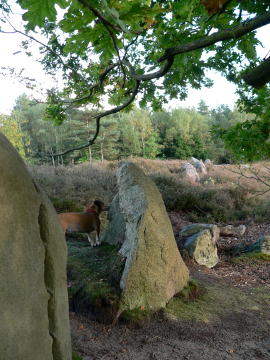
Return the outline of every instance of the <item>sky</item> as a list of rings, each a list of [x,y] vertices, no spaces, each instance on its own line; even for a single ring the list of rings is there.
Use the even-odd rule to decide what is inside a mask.
[[[18,34],[4,34],[0,33],[0,40],[2,52],[0,58],[0,67],[13,67],[19,71],[24,68],[23,74],[33,78],[37,79],[39,83],[48,88],[55,86],[55,81],[47,76],[39,63],[32,58],[27,56],[22,52],[17,53],[20,49],[20,44],[24,37]],[[210,88],[203,88],[200,90],[190,89],[188,97],[185,101],[173,100],[166,106],[167,109],[179,107],[196,107],[200,100],[204,100],[211,109],[221,104],[226,104],[232,109],[237,99],[235,92],[235,85],[230,83],[217,72],[212,71],[207,74],[214,82],[214,86]],[[0,75],[0,114],[10,114],[17,97],[24,93],[30,96],[37,96],[33,92],[14,78],[9,75],[4,77]],[[259,39],[265,47],[259,46],[257,50],[260,57],[264,58],[270,50],[270,25],[258,30]],[[17,26],[20,26],[18,22]]]

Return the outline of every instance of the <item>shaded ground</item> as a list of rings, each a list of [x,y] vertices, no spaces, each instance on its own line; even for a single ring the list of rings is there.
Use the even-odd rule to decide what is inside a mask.
[[[219,245],[220,263],[214,269],[206,269],[191,262],[187,263],[193,279],[197,279],[206,289],[206,293],[200,298],[192,302],[186,302],[179,298],[175,298],[170,301],[165,311],[158,314],[150,321],[146,321],[139,326],[128,326],[119,324],[115,326],[99,324],[75,313],[71,313],[71,321],[73,344],[73,349],[85,360],[104,360],[117,359],[130,360],[134,359],[138,360],[193,359],[191,360],[247,359],[270,360],[270,262],[252,261],[234,263],[226,251],[232,243],[252,243],[262,234],[270,234],[270,224],[248,226],[246,234],[241,238],[220,238]],[[187,223],[176,214],[170,214],[175,233]]]

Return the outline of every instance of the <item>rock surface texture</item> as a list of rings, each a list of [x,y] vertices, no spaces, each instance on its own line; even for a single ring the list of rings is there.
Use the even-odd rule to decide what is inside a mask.
[[[125,240],[125,220],[120,208],[119,199],[119,194],[116,194],[116,195],[110,205],[107,218],[108,218],[109,222],[108,226],[105,233],[103,233],[101,241],[106,242],[113,245],[122,244]]]
[[[235,226],[231,225],[225,225],[227,226],[220,227],[220,234],[224,236],[241,236],[245,233],[246,229],[246,226],[244,225]]]
[[[168,301],[186,285],[189,277],[189,273],[187,268],[182,259],[176,244],[171,224],[161,196],[155,184],[135,165],[131,163],[125,163],[120,166],[117,174],[119,190],[118,196],[119,204],[125,222],[125,226],[121,226],[124,233],[124,240],[120,252],[126,259],[120,285],[122,292],[120,303],[120,311],[142,307],[155,310],[164,307]]]
[[[261,244],[261,252],[265,254],[270,255],[270,237],[269,235],[266,235],[262,236],[259,240],[259,241]]]
[[[218,226],[214,224],[209,224],[196,223],[185,226],[179,233],[179,237],[182,238],[186,238],[199,232],[206,229],[206,230],[210,230],[210,232],[212,236],[212,240],[213,244],[216,244],[219,238],[220,232],[220,230]]]
[[[200,181],[200,177],[196,169],[192,164],[188,163],[185,163],[180,166],[180,172],[183,178],[184,178],[188,181],[192,183],[197,183]]]
[[[203,265],[209,268],[214,267],[218,263],[219,259],[217,253],[217,245],[213,242],[213,238],[210,230],[205,229],[187,238],[185,242],[183,243],[182,248],[186,253],[200,265]]]
[[[192,156],[191,161],[192,165],[195,167],[196,171],[200,174],[205,175],[207,174],[207,170],[205,165],[202,160],[199,160],[193,157]]]
[[[4,136],[0,133],[0,218],[0,279],[1,287],[0,306],[1,310],[0,321],[0,349],[1,359],[10,360],[71,360],[71,352],[66,279],[66,264],[67,252],[65,240],[54,209],[50,202],[42,191],[35,185],[18,153]]]

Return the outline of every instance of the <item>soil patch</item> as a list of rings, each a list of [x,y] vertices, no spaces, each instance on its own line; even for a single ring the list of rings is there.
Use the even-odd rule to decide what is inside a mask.
[[[220,262],[214,268],[210,269],[197,265],[191,261],[187,262],[192,278],[198,281],[207,290],[202,296],[194,301],[185,301],[178,297],[172,299],[165,310],[155,315],[151,320],[147,320],[140,325],[130,326],[119,324],[115,326],[103,325],[81,315],[71,312],[71,322],[73,345],[73,350],[79,354],[83,360],[111,360],[115,359],[128,360],[137,360],[154,359],[158,360],[175,359],[207,360],[214,359],[254,360],[254,359],[270,360],[270,262],[251,259],[243,262],[234,262],[228,251],[231,246],[242,243],[249,244],[256,241],[260,235],[270,234],[270,224],[247,225],[247,232],[240,238],[221,238],[218,244]],[[180,214],[172,213],[171,218],[176,235],[180,229],[179,224],[183,226],[189,223],[182,219]]]

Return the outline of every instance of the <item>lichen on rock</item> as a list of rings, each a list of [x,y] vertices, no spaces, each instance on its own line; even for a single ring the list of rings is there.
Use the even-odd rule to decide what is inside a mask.
[[[131,163],[123,163],[117,172],[119,191],[119,202],[121,211],[125,220],[124,232],[125,240],[119,252],[126,258],[125,266],[120,283],[122,291],[120,302],[120,310],[129,310],[143,306],[147,309],[158,309],[165,306],[168,301],[185,286],[188,280],[188,270],[181,257],[176,244],[171,224],[161,196],[154,183],[135,165]]]

